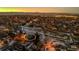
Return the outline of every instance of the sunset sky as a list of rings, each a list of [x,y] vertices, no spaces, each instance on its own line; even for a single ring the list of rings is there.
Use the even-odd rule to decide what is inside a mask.
[[[19,7],[17,8],[0,8],[0,12],[48,12],[52,13],[50,12],[57,13],[79,13],[79,8],[77,7],[28,7],[24,8],[26,7],[22,8],[24,7],[20,8]]]

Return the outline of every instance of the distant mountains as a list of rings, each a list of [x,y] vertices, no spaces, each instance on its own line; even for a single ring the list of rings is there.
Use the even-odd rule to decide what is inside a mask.
[[[71,13],[73,14],[67,13],[45,13],[33,12],[0,12],[0,15],[35,15],[40,16],[38,15],[43,16],[49,16],[62,15],[67,15],[67,16],[69,15],[72,16],[70,15],[75,16],[79,16],[79,14],[75,14]]]

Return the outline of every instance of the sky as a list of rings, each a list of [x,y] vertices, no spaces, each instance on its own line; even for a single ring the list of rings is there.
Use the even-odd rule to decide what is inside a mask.
[[[16,7],[14,7],[10,8],[12,7],[8,7],[4,8],[6,7],[2,8],[1,6],[0,11],[1,12],[39,12],[52,13],[78,13],[79,15],[79,7],[21,7],[23,8],[19,7],[14,8]]]

